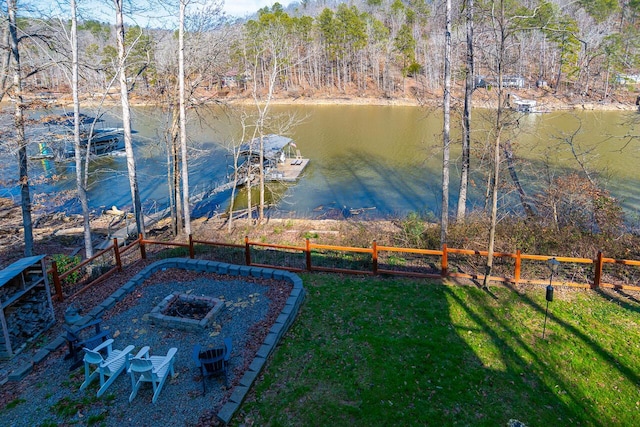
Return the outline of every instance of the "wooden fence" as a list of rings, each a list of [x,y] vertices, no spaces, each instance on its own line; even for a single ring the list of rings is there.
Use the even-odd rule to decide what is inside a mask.
[[[123,257],[127,255],[129,265],[147,257],[147,249],[155,246],[183,248],[183,255],[193,258],[204,250],[215,251],[210,254],[214,260],[237,263],[242,262],[248,266],[282,269],[295,272],[326,272],[365,275],[392,275],[422,278],[441,278],[483,280],[485,275],[478,274],[477,269],[483,266],[488,252],[449,248],[445,245],[439,250],[404,248],[378,245],[374,240],[370,248],[365,248],[315,244],[306,239],[304,246],[282,245],[250,241],[246,236],[244,244],[231,244],[194,239],[191,235],[186,243],[168,242],[140,238],[121,249],[115,238],[110,246],[66,272],[59,275],[55,261],[50,270],[57,300],[71,298],[124,268]],[[587,258],[523,254],[519,250],[514,253],[493,253],[496,264],[493,270],[502,275],[489,276],[489,280],[517,285],[523,283],[589,288],[604,288],[640,291],[640,261],[607,258],[599,251],[593,259]],[[109,268],[97,277],[87,279],[73,287],[74,291],[65,296],[63,290],[63,280],[85,269],[99,258],[103,258],[101,271],[107,264]],[[555,259],[561,266],[558,273],[550,277],[551,270],[546,266],[551,259]],[[625,271],[613,271],[610,266],[615,266]],[[109,262],[104,261],[104,256],[111,257]]]
[[[51,267],[47,272],[51,277],[55,292],[55,298],[59,301],[63,301],[65,297],[63,290],[63,283],[67,280],[73,278],[75,273],[82,277],[88,274],[83,271],[89,266],[94,266],[97,261],[102,260],[105,256],[112,255],[112,257],[109,261],[101,264],[110,266],[105,271],[101,268],[98,277],[93,277],[89,273],[89,277],[72,285],[73,292],[67,295],[66,298],[71,298],[85,291],[94,285],[106,279],[115,273],[123,270],[123,257],[132,254],[135,247],[140,247],[141,257],[145,258],[144,249],[140,244],[140,238],[121,249],[115,237],[110,245],[97,253],[92,257],[83,261],[72,268],[62,273],[58,272],[57,262],[51,261]],[[137,257],[131,261],[134,262],[141,258]]]

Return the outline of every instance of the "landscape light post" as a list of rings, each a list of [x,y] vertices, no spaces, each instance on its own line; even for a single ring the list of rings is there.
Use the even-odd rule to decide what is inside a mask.
[[[559,264],[555,257],[548,260],[548,263],[550,271],[550,279],[549,284],[546,288],[546,302],[547,300],[546,306],[545,317],[543,329],[543,339],[545,338],[546,326],[547,317],[548,313],[549,302],[553,301],[553,295],[554,289],[552,285],[553,277],[558,272],[558,268]]]

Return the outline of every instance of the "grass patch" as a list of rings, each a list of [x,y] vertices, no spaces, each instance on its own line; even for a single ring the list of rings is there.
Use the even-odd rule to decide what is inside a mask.
[[[234,421],[238,425],[250,420],[257,425],[421,425],[444,424],[506,426],[513,418],[529,425],[635,425],[640,408],[639,374],[640,346],[640,303],[616,294],[600,294],[594,291],[556,290],[555,301],[550,304],[545,340],[542,335],[546,303],[542,287],[519,291],[502,287],[491,288],[490,293],[474,287],[434,285],[424,281],[395,279],[366,279],[325,275],[305,275],[306,301],[297,320],[265,370],[263,378]]]
[[[184,247],[173,247],[168,249],[164,249],[154,255],[154,259],[164,259],[177,257],[181,257],[188,258],[189,256],[189,249]]]
[[[26,400],[21,398],[17,398],[7,403],[7,404],[4,409],[5,410],[9,410],[14,408],[21,404],[26,402]]]
[[[50,409],[54,414],[67,420],[81,412],[87,412],[91,410],[100,412],[88,416],[85,424],[89,426],[103,423],[106,419],[108,414],[105,406],[111,405],[115,400],[115,393],[109,393],[101,399],[97,398],[93,392],[89,395],[75,399],[68,397],[60,398]],[[98,389],[92,383],[89,389],[93,388]]]
[[[52,412],[53,412],[57,415],[67,418],[73,416],[86,407],[94,403],[95,397],[90,396],[75,400],[69,397],[65,397],[61,399],[51,407]]]
[[[92,415],[87,418],[87,426],[93,426],[97,424],[99,424],[105,421],[107,417],[107,413],[102,413],[100,414]]]
[[[316,267],[343,269],[359,271],[372,271],[372,259],[371,254],[352,252],[344,252],[329,250],[313,250],[311,253],[312,265]]]

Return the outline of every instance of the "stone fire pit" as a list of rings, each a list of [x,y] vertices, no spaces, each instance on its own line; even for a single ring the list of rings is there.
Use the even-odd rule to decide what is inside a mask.
[[[224,305],[220,299],[211,297],[186,294],[176,291],[169,295],[159,304],[152,310],[148,317],[152,324],[185,330],[198,330],[205,329],[213,323]]]

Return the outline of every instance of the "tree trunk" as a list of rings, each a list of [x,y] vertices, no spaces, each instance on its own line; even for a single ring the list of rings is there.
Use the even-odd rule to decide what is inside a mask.
[[[564,61],[564,59],[561,51],[560,56],[560,58],[558,68],[558,72],[556,78],[554,89],[554,93],[559,93],[559,88],[561,80],[562,74],[562,69]],[[564,43],[564,38],[567,37],[563,35],[563,41]]]
[[[126,61],[125,38],[123,15],[123,0],[114,0],[116,12],[116,34],[118,48],[119,70],[119,78],[121,97],[125,148],[127,163],[129,181],[132,198],[133,209],[138,235],[145,235],[144,221],[142,213],[138,186],[137,181],[136,164],[133,149],[132,140],[131,115],[129,102],[125,63]]]
[[[494,164],[491,191],[491,211],[489,237],[488,254],[485,269],[485,275],[483,281],[483,288],[486,288],[492,270],[495,247],[495,239],[497,219],[497,202],[499,182],[500,154],[500,150],[501,128],[499,127],[495,140],[494,149]]]
[[[172,233],[174,236],[178,235],[180,229],[181,207],[179,189],[179,185],[180,179],[177,173],[179,160],[177,143],[179,130],[179,113],[177,105],[175,103],[171,106],[170,115],[170,124],[166,133],[167,167],[167,178],[169,191]]]
[[[259,211],[258,217],[260,223],[264,220],[265,194],[265,182],[264,159],[264,144],[263,125],[261,123],[260,127],[259,146],[260,146],[259,153]],[[266,115],[266,109],[265,112]]]
[[[461,169],[460,184],[456,217],[458,221],[464,221],[466,214],[466,205],[469,181],[470,165],[471,125],[472,96],[475,83],[473,40],[473,24],[474,0],[466,0],[467,13],[466,20],[466,45],[467,49],[466,54],[466,64],[467,68],[466,73],[465,93],[463,119],[463,129],[462,150]]]
[[[74,154],[76,169],[76,186],[78,197],[81,203],[83,219],[83,233],[86,259],[93,257],[93,245],[90,224],[90,214],[86,189],[84,185],[83,160],[81,151],[80,136],[80,106],[78,84],[79,77],[78,52],[77,13],[77,7],[76,0],[71,0],[70,5],[72,18],[71,35],[72,65],[72,91],[74,122]]]
[[[31,213],[31,204],[28,169],[28,163],[24,122],[24,103],[22,93],[22,85],[21,66],[17,30],[17,23],[16,19],[17,11],[17,7],[16,0],[7,0],[8,19],[10,38],[10,47],[13,60],[13,92],[15,136],[18,150],[19,181],[21,192],[21,203],[25,246],[24,255],[28,257],[33,255],[33,229]]]
[[[247,166],[247,178],[246,182],[247,196],[247,217],[250,224],[253,218],[252,209],[252,181],[251,177],[253,168],[251,156],[250,155],[246,162]],[[253,137],[249,143],[249,153],[253,153]],[[254,135],[255,137],[255,130]]]
[[[166,153],[166,172],[167,186],[169,190],[169,205],[171,224],[171,232],[174,237],[178,234],[177,223],[173,178],[172,157],[172,145],[173,147],[172,129],[168,129],[165,133]]]
[[[496,120],[494,129],[495,137],[493,167],[491,187],[491,205],[489,237],[487,261],[485,267],[485,274],[482,287],[486,289],[492,271],[494,254],[497,217],[497,203],[499,182],[501,133],[503,128],[502,117],[504,105],[503,104],[503,71],[506,46],[506,35],[505,8],[504,1],[500,1],[498,9],[499,16],[492,15],[494,32],[497,48],[497,103]]]
[[[444,95],[443,106],[444,110],[443,137],[443,153],[442,176],[442,201],[441,224],[441,244],[444,245],[447,240],[448,221],[449,209],[449,173],[450,151],[450,117],[451,87],[451,0],[446,0],[446,7],[445,49],[444,89]]]
[[[236,190],[238,185],[239,174],[238,166],[239,168],[239,161],[240,147],[233,150],[233,158],[234,162],[233,167],[233,183],[230,200],[229,207],[228,230],[229,234],[232,230],[233,217],[234,207],[234,203],[236,194]],[[242,134],[244,138],[246,128],[244,120],[242,120],[242,125],[243,129]],[[242,143],[242,139],[240,142]]]
[[[179,91],[180,113],[180,136],[181,158],[181,168],[183,199],[184,232],[187,236],[191,234],[190,218],[189,193],[188,164],[186,124],[185,80],[184,57],[184,37],[185,13],[186,5],[189,0],[180,0],[180,7],[179,50]]]
[[[11,50],[6,50],[6,52],[3,56],[2,64],[0,70],[0,102],[2,102],[7,91],[7,81],[10,73],[9,71],[11,58],[12,54]],[[3,26],[3,31],[2,42],[7,44],[5,45],[10,47],[11,41],[11,36],[9,26],[8,24]]]

